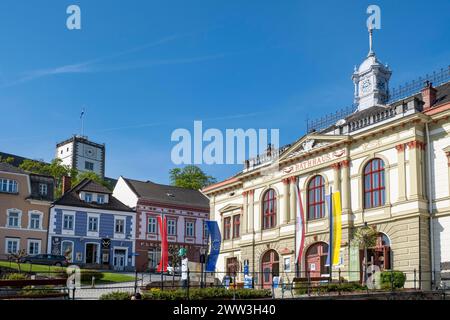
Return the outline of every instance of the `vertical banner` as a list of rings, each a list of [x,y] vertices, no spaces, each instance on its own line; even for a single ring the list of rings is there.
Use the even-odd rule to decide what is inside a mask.
[[[341,242],[342,234],[342,227],[341,223],[342,217],[341,200],[341,196],[339,191],[333,193],[333,246],[332,253],[333,257],[332,264],[335,265],[339,264],[339,259]]]
[[[211,244],[206,266],[205,272],[215,272],[217,260],[220,252],[221,242],[221,235],[218,224],[216,221],[206,221],[206,223],[210,237]]]
[[[300,189],[299,186],[299,182],[297,178],[296,183],[296,200],[297,205],[296,224],[296,254],[295,263],[299,263],[303,253],[304,244],[305,236],[304,215]]]
[[[161,258],[160,263],[159,263],[157,268],[157,272],[167,272],[168,262],[168,243],[167,236],[166,217],[160,216],[158,216],[157,219],[160,228],[161,242]]]
[[[330,187],[330,191],[329,195],[326,195],[326,201],[328,209],[329,223],[329,241],[327,258],[326,263],[325,265],[330,267],[330,271],[331,270],[332,264],[332,258],[333,238],[333,211],[332,194],[332,190]]]

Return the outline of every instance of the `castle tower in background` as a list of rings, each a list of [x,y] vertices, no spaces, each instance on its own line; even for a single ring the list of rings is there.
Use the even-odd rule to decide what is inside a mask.
[[[103,178],[105,175],[105,145],[96,143],[89,140],[87,136],[75,135],[73,137],[61,142],[56,145],[56,158],[62,159],[62,163],[76,169],[81,172],[93,172]]]

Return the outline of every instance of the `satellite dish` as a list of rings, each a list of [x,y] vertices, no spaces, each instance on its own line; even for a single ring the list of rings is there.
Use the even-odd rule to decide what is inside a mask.
[[[341,119],[336,122],[336,126],[341,126],[345,124],[346,122],[346,120],[345,119]]]

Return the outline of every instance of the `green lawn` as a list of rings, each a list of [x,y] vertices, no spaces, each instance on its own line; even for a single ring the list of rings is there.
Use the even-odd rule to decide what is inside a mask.
[[[35,272],[39,273],[54,272],[60,272],[65,270],[67,268],[55,266],[28,264],[23,263],[19,265],[22,272]],[[132,276],[118,273],[108,272],[103,272],[103,279],[96,280],[96,284],[128,282],[134,281],[136,279]],[[13,268],[11,269],[19,270],[19,266],[17,263],[5,261],[0,261],[0,267]],[[85,282],[89,284],[92,282]]]

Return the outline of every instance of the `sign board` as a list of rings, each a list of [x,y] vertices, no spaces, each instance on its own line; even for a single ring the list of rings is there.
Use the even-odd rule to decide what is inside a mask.
[[[350,245],[349,252],[349,281],[359,281],[360,279],[360,259],[359,255],[360,253],[359,246],[357,245]]]
[[[252,287],[252,282],[253,278],[250,276],[246,275],[245,277],[244,275],[244,288],[249,289],[253,288]]]

